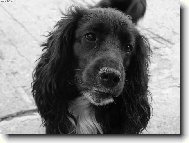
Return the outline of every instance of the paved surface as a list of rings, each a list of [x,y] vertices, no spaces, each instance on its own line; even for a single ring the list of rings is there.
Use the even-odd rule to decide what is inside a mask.
[[[36,1],[30,0],[12,0],[12,2],[0,2],[0,133],[5,134],[44,134],[44,129],[41,125],[41,121],[32,98],[31,91],[32,72],[36,64],[35,61],[41,53],[41,49],[39,45],[45,39],[42,35],[47,34],[47,31],[51,30],[56,22],[61,18],[59,9],[65,11],[72,4],[78,5],[76,4],[86,5],[86,2],[93,4],[99,0],[40,0]],[[153,54],[150,69],[150,90],[152,93],[152,99],[153,115],[146,131],[142,132],[145,134],[180,134],[180,2],[177,0],[160,0],[152,1],[148,0],[148,6],[145,18],[139,23],[139,28],[144,35],[148,37],[150,41]]]

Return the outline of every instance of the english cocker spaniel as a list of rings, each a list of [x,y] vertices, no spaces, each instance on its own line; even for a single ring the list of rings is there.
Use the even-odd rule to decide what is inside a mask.
[[[76,7],[68,12],[56,25],[54,30],[49,33],[47,41],[42,46],[44,47],[43,52],[35,69],[33,75],[32,92],[39,112],[42,118],[47,134],[138,134],[145,129],[150,118],[150,106],[148,100],[148,69],[150,48],[147,40],[136,28],[137,21],[144,15],[146,8],[146,0],[103,0],[94,7],[86,8],[80,8]]]

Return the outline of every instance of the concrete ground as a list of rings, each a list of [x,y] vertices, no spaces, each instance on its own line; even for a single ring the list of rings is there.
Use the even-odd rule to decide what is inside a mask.
[[[36,64],[36,59],[42,54],[40,45],[45,39],[44,35],[53,28],[54,24],[60,19],[61,15],[59,9],[65,12],[71,4],[78,5],[94,4],[99,0],[39,0],[35,1],[31,0],[13,0],[9,2],[0,1],[0,133],[5,134],[44,134],[44,129],[41,124],[41,120],[36,110],[36,107],[32,98],[31,91],[32,72]],[[150,68],[150,86],[149,88],[152,94],[152,100],[153,114],[147,129],[144,134],[180,134],[180,0],[157,0],[155,1],[147,0],[148,4],[147,12],[143,20],[141,20],[138,27],[143,34],[148,37],[153,51]]]

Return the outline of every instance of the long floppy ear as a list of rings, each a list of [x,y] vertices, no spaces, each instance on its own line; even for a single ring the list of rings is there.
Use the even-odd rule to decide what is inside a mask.
[[[76,27],[77,29],[77,24],[78,20],[82,17],[82,10],[78,8],[74,8],[76,9],[70,11],[69,14],[65,15],[55,26],[55,30],[49,33],[47,41],[42,45],[44,51],[40,58],[38,63],[33,73],[33,77],[32,90],[34,98],[40,114],[43,119],[44,124],[47,126],[52,126],[49,124],[55,123],[64,119],[63,115],[66,115],[67,109],[66,95],[66,88],[63,94],[60,90],[61,86],[57,84],[61,83],[66,84],[69,76],[71,67],[71,63],[74,59],[72,53],[72,45],[74,41],[74,34]],[[55,133],[57,131],[48,131]],[[62,87],[64,91],[65,87]],[[58,125],[51,125],[56,126]]]
[[[136,41],[136,45],[134,53],[131,58],[130,64],[126,72],[126,80],[127,78],[126,85],[126,94],[127,94],[124,100],[127,105],[126,109],[128,113],[130,128],[132,133],[138,133],[145,129],[150,118],[150,107],[148,99],[148,96],[150,92],[148,90],[148,73],[149,57],[151,52],[149,44],[147,40],[144,36],[138,35]]]

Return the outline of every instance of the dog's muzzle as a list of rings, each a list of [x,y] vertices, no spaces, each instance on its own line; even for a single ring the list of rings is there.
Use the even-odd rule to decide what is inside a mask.
[[[106,105],[111,103],[115,101],[114,98],[116,98],[120,95],[123,90],[125,78],[125,75],[124,68],[121,62],[112,58],[101,58],[99,59],[93,61],[95,62],[90,63],[88,67],[84,70],[83,75],[83,80],[85,84],[85,89],[88,89],[82,92],[85,97],[93,104],[99,106]]]

